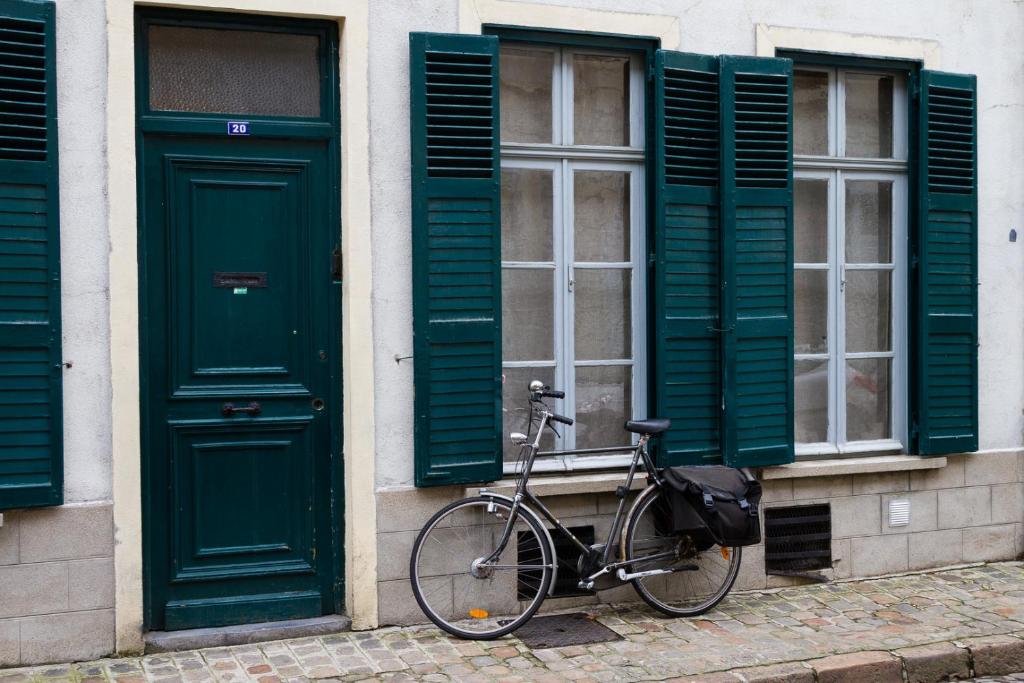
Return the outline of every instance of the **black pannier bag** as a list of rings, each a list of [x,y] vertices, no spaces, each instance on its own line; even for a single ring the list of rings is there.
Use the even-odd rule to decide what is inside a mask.
[[[663,472],[670,504],[673,529],[676,533],[687,533],[693,537],[699,549],[704,550],[714,543],[727,547],[755,545],[761,542],[759,510],[762,488],[759,482],[748,478],[740,470],[724,466],[681,466],[666,468]]]

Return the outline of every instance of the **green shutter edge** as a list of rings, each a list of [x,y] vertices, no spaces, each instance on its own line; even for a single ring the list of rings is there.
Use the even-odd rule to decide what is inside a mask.
[[[497,37],[453,34],[410,33],[412,188],[415,485],[419,487],[485,482],[499,479],[502,471],[500,221],[500,198],[498,92],[498,41]],[[458,177],[456,173],[430,172],[428,149],[427,53],[447,53],[452,61],[465,54],[469,63],[484,55],[491,57],[490,177]],[[467,259],[469,245],[475,248],[468,258],[477,258],[477,271],[471,271]],[[487,261],[489,270],[480,265]]]
[[[919,455],[941,455],[977,451],[979,442],[977,346],[978,342],[977,84],[976,76],[921,70],[912,84],[913,149],[915,191],[911,193],[913,204],[914,230],[911,241],[911,349],[911,450]],[[968,96],[950,118],[948,111],[936,112],[938,126],[930,125],[930,95],[936,95],[936,105],[945,106],[951,89]],[[953,183],[944,179],[949,172],[950,156],[956,157]],[[942,152],[950,143],[962,153]],[[930,151],[930,137],[936,146],[934,159]],[[941,292],[930,289],[943,286]]]
[[[723,336],[723,455],[725,464],[735,467],[760,467],[794,462],[793,307],[793,210],[792,81],[793,63],[790,59],[741,56],[722,56],[720,86],[722,145],[721,213],[722,235],[722,327],[727,330]],[[742,179],[740,165],[748,162],[736,136],[738,81],[761,77],[775,79],[777,94],[785,94],[784,120],[766,118],[757,123],[785,133],[785,149],[773,172],[782,179],[750,178],[751,169],[745,165]],[[777,268],[758,277],[764,284],[744,284],[754,278],[744,271],[740,245],[746,240],[769,240],[768,245],[775,250]],[[755,301],[770,288],[777,294],[762,306]],[[758,252],[758,258],[767,263],[769,252]],[[747,90],[759,90],[761,86],[747,85]]]
[[[12,159],[8,153],[0,157],[0,214],[20,214],[30,227],[32,217],[45,212],[45,238],[47,247],[44,268],[46,307],[31,318],[18,309],[0,311],[0,335],[5,340],[0,349],[0,381],[0,391],[15,398],[0,404],[0,421],[21,421],[20,431],[0,430],[0,510],[59,505],[63,503],[62,383],[57,125],[56,90],[55,7],[53,1],[0,0],[0,17],[41,23],[45,40],[44,59],[46,134],[45,160]],[[13,261],[21,256],[20,251],[5,252],[0,241],[0,257]],[[35,401],[28,399],[32,391],[45,395],[45,401]]]

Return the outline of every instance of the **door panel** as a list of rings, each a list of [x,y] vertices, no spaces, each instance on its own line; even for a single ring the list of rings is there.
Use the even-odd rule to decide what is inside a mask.
[[[306,207],[309,195],[309,163],[295,162],[167,156],[170,223],[176,227],[170,261],[173,278],[182,285],[171,290],[175,393],[229,393],[244,387],[247,391],[309,393],[309,349],[298,346],[304,340],[298,331],[309,327],[309,290],[303,277],[311,249]]]
[[[147,619],[150,629],[176,629],[314,616],[337,611],[341,583],[335,567],[332,473],[336,470],[340,411],[332,381],[332,363],[339,363],[333,308],[340,310],[340,287],[331,280],[331,250],[338,237],[332,225],[329,140],[235,139],[146,133],[143,137],[144,182],[142,240],[144,259],[144,398],[148,487]]]

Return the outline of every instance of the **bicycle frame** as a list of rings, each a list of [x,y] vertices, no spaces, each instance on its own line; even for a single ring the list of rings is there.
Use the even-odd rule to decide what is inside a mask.
[[[513,528],[520,509],[524,508],[535,516],[534,507],[560,533],[567,537],[584,556],[590,556],[592,548],[580,540],[567,528],[553,514],[528,487],[533,465],[540,449],[540,442],[545,429],[550,426],[552,413],[545,408],[540,414],[541,422],[533,443],[522,443],[521,448],[527,449],[526,457],[514,495],[510,497],[494,493],[483,488],[479,491],[481,496],[512,501],[511,510],[501,537],[494,551],[487,557],[482,559],[481,564],[493,563],[504,551],[511,537]],[[588,454],[607,452],[632,452],[633,456],[623,485],[617,487],[615,493],[620,499],[604,546],[598,571],[585,578],[581,578],[581,585],[586,584],[591,588],[596,578],[633,562],[654,560],[672,555],[672,553],[662,553],[626,561],[610,562],[616,538],[621,534],[627,496],[641,461],[651,483],[660,487],[661,480],[647,450],[648,436],[643,434],[636,445],[623,448],[602,448],[552,452],[551,455]],[[552,554],[553,574],[550,591],[554,590],[558,564],[553,541],[548,531],[547,538]]]

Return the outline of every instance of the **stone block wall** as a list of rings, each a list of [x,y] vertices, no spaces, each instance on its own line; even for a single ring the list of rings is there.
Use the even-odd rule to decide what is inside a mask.
[[[114,589],[112,508],[108,503],[4,512],[0,532],[0,667],[91,659],[111,654],[114,649]]]
[[[765,507],[823,503],[831,504],[833,568],[821,573],[833,580],[874,576],[967,563],[1013,559],[1024,554],[1024,452],[993,452],[948,457],[946,466],[939,469],[764,480]],[[421,490],[407,487],[378,491],[378,601],[380,625],[420,623],[426,621],[412,595],[408,577],[409,554],[417,532],[432,514],[449,502],[467,495],[463,486]],[[546,504],[566,526],[595,525],[595,540],[603,543],[618,501],[610,492],[543,497]],[[763,544],[745,548],[736,590],[773,588],[804,581],[796,578],[765,575]],[[547,600],[545,610],[581,604],[638,600],[628,585],[586,597]],[[889,526],[888,502],[893,499],[910,501],[910,524],[899,527]]]

